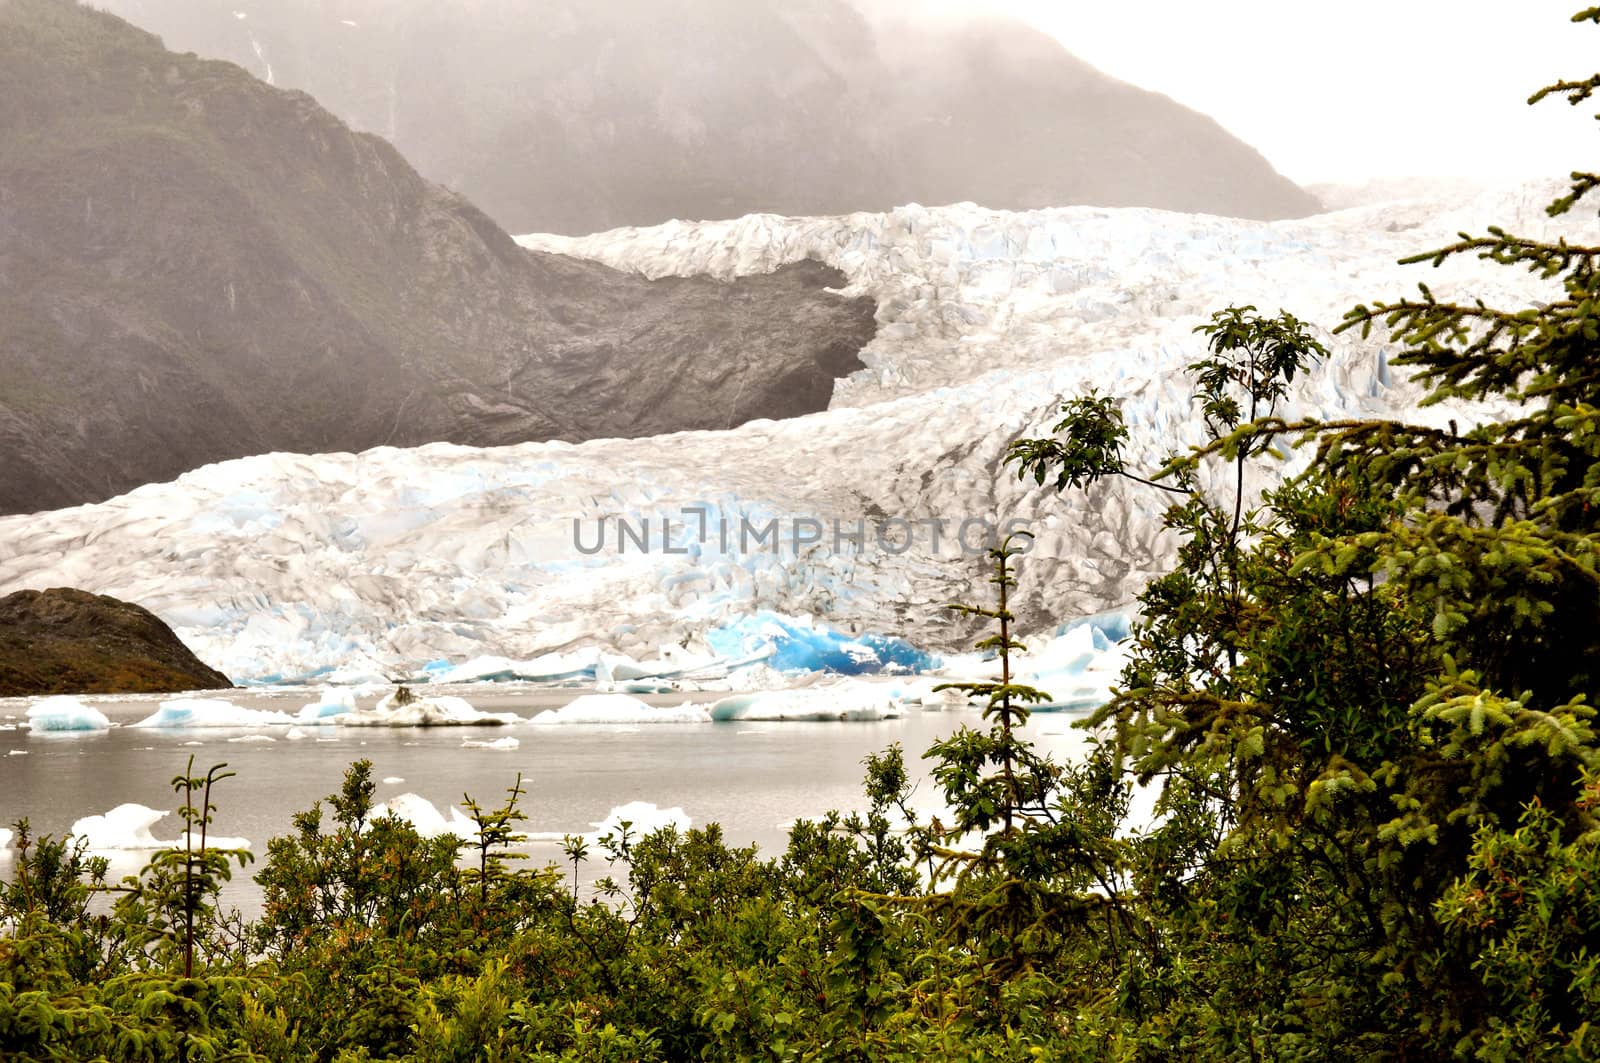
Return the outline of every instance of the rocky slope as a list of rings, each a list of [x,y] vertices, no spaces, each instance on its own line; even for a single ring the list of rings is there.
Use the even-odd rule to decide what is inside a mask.
[[[1053,39],[1015,21],[869,21],[847,0],[453,0],[94,0],[182,48],[236,62],[265,80],[306,90],[354,126],[387,136],[428,176],[461,191],[510,230],[580,233],[678,218],[726,218],[758,211],[815,215],[967,200],[1012,209],[1073,204],[1148,206],[1252,218],[1291,217],[1315,212],[1318,203],[1214,122],[1166,98],[1116,81],[1075,59]]]
[[[44,591],[22,590],[0,598],[0,697],[28,695],[135,693],[230,688],[229,678],[201,662],[158,617],[138,605],[70,588],[56,588]]]
[[[325,452],[443,440],[477,445],[651,434],[789,416],[826,407],[834,379],[860,366],[856,353],[874,334],[874,303],[830,293],[843,275],[809,261],[731,284],[700,278],[650,281],[601,266],[523,250],[468,201],[422,179],[386,141],[350,130],[303,93],[275,90],[234,65],[168,53],[156,39],[109,15],[59,0],[10,0],[0,5],[0,454],[0,512],[27,512],[103,498],[220,459],[279,450]]]

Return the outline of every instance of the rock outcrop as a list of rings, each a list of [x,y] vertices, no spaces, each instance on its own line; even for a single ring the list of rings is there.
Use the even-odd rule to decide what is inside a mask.
[[[110,597],[65,587],[42,591],[24,590],[0,598],[0,696],[136,693],[230,688],[229,678],[200,661],[160,619],[142,607]]]

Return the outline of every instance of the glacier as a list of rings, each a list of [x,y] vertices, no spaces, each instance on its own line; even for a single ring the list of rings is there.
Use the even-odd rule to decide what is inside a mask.
[[[1008,213],[965,204],[823,218],[750,217],[571,237],[524,236],[522,244],[652,275],[750,275],[810,256],[842,270],[850,293],[878,299],[879,333],[862,354],[866,368],[838,382],[828,411],[784,422],[756,421],[728,431],[478,449],[443,444],[349,454],[269,454],[213,465],[96,505],[0,519],[0,591],[66,584],[148,606],[202,657],[239,681],[359,681],[418,675],[584,682],[623,657],[657,671],[608,680],[658,685],[695,668],[728,669],[730,654],[778,655],[780,665],[917,671],[968,647],[976,629],[944,605],[989,598],[982,553],[990,529],[1020,525],[1034,534],[1012,605],[1021,631],[1048,637],[1074,617],[1126,610],[1170,556],[1159,494],[1121,481],[1061,498],[1019,482],[999,465],[1013,439],[1049,431],[1061,398],[1095,388],[1120,398],[1131,433],[1127,458],[1146,468],[1201,439],[1184,368],[1204,351],[1192,328],[1229,303],[1288,310],[1326,329],[1354,302],[1399,296],[1425,280],[1440,298],[1468,296],[1515,308],[1549,298],[1539,278],[1469,260],[1427,270],[1395,261],[1495,223],[1536,237],[1560,231],[1592,240],[1593,219],[1544,217],[1555,183],[1517,183],[1351,207],[1311,218],[1269,223],[1135,209],[1068,208]],[[1297,383],[1288,417],[1400,416],[1434,425],[1478,420],[1484,411],[1455,402],[1418,409],[1419,388],[1391,366],[1392,346],[1347,334],[1327,338],[1332,356]],[[1096,697],[1107,672],[1074,657],[1040,663],[1040,681],[1061,684],[1062,708]],[[1286,452],[1283,470],[1299,469],[1305,456]]]

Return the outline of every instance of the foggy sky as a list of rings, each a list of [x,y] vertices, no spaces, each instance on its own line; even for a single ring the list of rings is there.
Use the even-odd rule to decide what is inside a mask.
[[[863,6],[911,11],[928,18],[974,11],[1012,13],[1055,35],[1073,53],[1113,76],[1168,95],[1209,115],[1264,154],[1282,174],[1302,183],[1386,176],[1455,175],[1479,177],[1548,176],[1594,166],[1597,104],[1575,110],[1558,100],[1527,107],[1530,92],[1558,78],[1579,79],[1600,70],[1600,25],[1570,23],[1576,0],[1273,0],[858,0]],[[1485,134],[1503,136],[1517,145],[1517,154],[1487,159],[1464,149]]]

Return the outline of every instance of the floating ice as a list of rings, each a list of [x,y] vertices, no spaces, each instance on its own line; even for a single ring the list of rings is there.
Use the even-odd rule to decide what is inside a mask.
[[[308,736],[307,732],[298,727],[291,727],[285,735],[285,739],[291,741],[298,741],[306,739]]]
[[[328,687],[324,687],[321,692],[317,701],[304,705],[295,716],[299,721],[305,723],[316,723],[358,710],[355,694],[354,690]]]
[[[477,826],[458,809],[452,806],[448,820],[431,802],[417,794],[406,792],[373,806],[369,816],[369,822],[387,815],[392,815],[409,823],[423,838],[436,838],[448,833],[463,839],[469,839],[477,835]]]
[[[83,817],[74,822],[68,835],[84,838],[88,849],[97,851],[150,850],[184,847],[185,839],[181,834],[176,840],[161,840],[153,836],[151,829],[170,813],[136,803],[124,803],[102,814]],[[252,846],[245,838],[207,835],[205,842],[211,849],[246,849]],[[197,849],[202,838],[196,834],[192,842]]]
[[[712,705],[709,711],[712,720],[831,721],[875,721],[899,717],[903,712],[883,686],[859,682],[844,682],[781,690],[737,694],[721,699]]]
[[[262,734],[250,734],[241,736],[228,738],[226,741],[231,744],[268,744],[273,743],[277,740],[270,736]]]
[[[530,720],[531,724],[542,726],[573,724],[606,724],[617,725],[707,723],[712,718],[703,707],[688,705],[658,707],[624,694],[592,694],[581,696],[564,706],[538,714]]]
[[[1096,708],[1107,701],[1126,661],[1128,622],[1120,617],[1096,617],[1087,622],[1066,623],[1056,637],[1035,639],[1028,642],[1029,649],[1012,657],[1013,681],[1040,689],[1050,696],[1049,702],[1029,706],[1032,712],[1053,712]],[[1001,675],[999,658],[966,655],[946,661],[944,682],[997,681]]]
[[[450,683],[517,680],[533,682],[555,682],[595,677],[599,651],[591,649],[586,651],[547,654],[528,660],[515,660],[502,656],[482,655],[457,665],[430,672],[431,682]]]
[[[911,680],[892,683],[887,686],[886,691],[889,697],[900,704],[928,709],[942,709],[962,705],[967,701],[960,691],[934,689],[950,680],[938,677],[919,677]]]
[[[511,713],[488,713],[477,710],[464,699],[452,696],[417,697],[405,704],[398,704],[393,693],[378,703],[374,709],[349,712],[334,718],[342,726],[388,727],[473,726],[504,726],[522,722],[520,717]]]
[[[191,728],[249,728],[293,724],[295,720],[283,712],[244,708],[225,700],[204,698],[181,698],[162,702],[155,713],[129,726],[137,728],[184,729]]]
[[[110,720],[99,710],[86,704],[77,697],[62,695],[36,700],[26,712],[30,731],[37,732],[82,732],[106,730],[110,727]]]
[[[520,745],[519,739],[508,736],[499,739],[484,741],[485,740],[463,739],[462,748],[476,748],[507,751],[516,750]]]
[[[405,782],[404,777],[393,776],[383,777],[381,781],[387,785],[397,785]]]
[[[11,828],[0,827],[0,850],[10,848],[14,838],[14,834]]]
[[[680,831],[687,831],[692,825],[692,820],[680,806],[661,808],[650,802],[632,801],[613,808],[603,820],[592,824],[594,830],[585,836],[591,839],[596,839],[607,834],[619,835],[625,821],[631,838],[636,839],[670,826]]]

